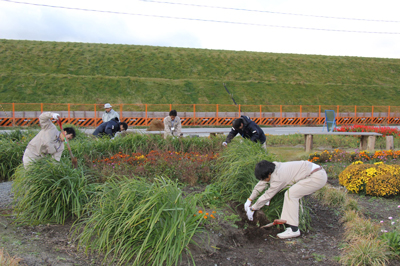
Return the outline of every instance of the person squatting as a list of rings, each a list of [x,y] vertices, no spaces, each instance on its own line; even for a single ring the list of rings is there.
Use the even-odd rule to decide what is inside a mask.
[[[327,175],[323,167],[308,161],[274,162],[263,160],[258,163],[255,167],[255,176],[259,181],[255,186],[250,196],[244,205],[244,208],[248,218],[251,222],[255,211],[259,210],[267,204],[278,192],[287,187],[289,188],[285,193],[283,207],[280,219],[285,221],[287,230],[276,235],[282,239],[291,238],[300,236],[299,223],[299,217],[300,199],[305,196],[309,195],[322,188],[327,183]],[[269,188],[258,199],[253,205],[252,203],[266,187],[270,184]]]

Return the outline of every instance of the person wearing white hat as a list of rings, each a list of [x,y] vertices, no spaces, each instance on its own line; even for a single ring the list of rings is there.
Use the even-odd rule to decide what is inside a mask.
[[[115,111],[113,110],[111,105],[108,103],[107,102],[104,106],[105,111],[102,117],[103,123],[105,123],[111,120],[116,117],[119,121],[119,114]]]
[[[111,103],[106,103],[104,106],[105,111],[102,117],[103,123],[99,125],[93,133],[93,135],[97,136],[101,133],[105,131],[107,124],[107,122],[112,121],[110,120],[116,119],[116,121],[119,121],[119,114],[115,111],[113,110],[111,105],[109,104]]]

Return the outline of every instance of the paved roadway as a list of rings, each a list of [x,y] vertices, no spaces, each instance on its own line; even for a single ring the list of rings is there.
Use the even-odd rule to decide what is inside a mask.
[[[326,132],[326,128],[320,127],[303,127],[297,126],[299,127],[262,127],[265,134],[276,135],[302,134],[306,133],[315,132]],[[226,135],[230,132],[230,128],[182,128],[182,132],[184,136],[193,135],[204,136],[208,136],[210,131],[214,132],[218,132],[222,133]],[[144,133],[144,134],[149,133],[146,129],[134,129],[130,128],[127,132]],[[83,131],[88,134],[92,134],[95,129],[83,128]],[[0,133],[6,133],[12,130],[0,130]],[[390,127],[400,129],[400,126],[392,126]],[[156,131],[154,133],[162,133]]]
[[[294,127],[288,127],[285,126],[281,127],[261,127],[265,134],[274,135],[280,135],[301,134],[313,132],[327,132],[326,128],[322,127],[323,126],[317,127],[300,127],[302,126]],[[230,132],[231,128],[202,128],[182,128],[182,132],[185,136],[189,135],[208,136],[210,131],[214,132],[218,132],[222,133],[226,135]],[[144,134],[149,133],[146,129],[128,129],[129,132],[144,133]],[[93,133],[94,129],[84,129],[84,132],[89,134]],[[392,126],[392,128],[400,128],[399,126]],[[152,132],[155,133],[157,132]]]

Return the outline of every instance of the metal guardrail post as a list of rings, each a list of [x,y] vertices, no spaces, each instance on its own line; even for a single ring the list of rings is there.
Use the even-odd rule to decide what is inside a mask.
[[[70,105],[68,102],[68,123],[71,123],[70,116]]]
[[[198,124],[196,122],[196,110],[195,112],[196,108],[195,110],[195,104],[193,104],[193,119],[194,125]]]
[[[95,126],[97,129],[97,113],[96,104],[94,104],[94,112]]]
[[[12,111],[13,115],[12,116],[13,122],[13,126],[15,126],[15,103],[12,103]]]
[[[304,124],[302,122],[302,105],[300,105],[300,125]]]
[[[218,116],[219,108],[218,104],[216,104],[216,124],[219,125],[219,120]]]
[[[146,103],[145,105],[145,124],[147,127],[148,123],[148,107]]]

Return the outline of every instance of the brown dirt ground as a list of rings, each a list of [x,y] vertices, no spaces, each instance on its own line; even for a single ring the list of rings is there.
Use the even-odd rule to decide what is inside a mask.
[[[231,204],[231,208],[240,216],[241,220],[233,224],[222,219],[217,226],[208,226],[208,233],[195,237],[198,245],[191,244],[189,248],[194,258],[196,265],[203,266],[245,265],[249,266],[270,265],[340,265],[337,261],[341,252],[343,231],[338,211],[324,206],[311,197],[307,197],[312,213],[312,230],[303,233],[300,237],[291,239],[281,240],[276,237],[277,233],[283,231],[283,227],[274,227],[266,229],[259,228],[255,222],[249,223],[246,218],[242,205]],[[17,226],[12,223],[14,219],[11,215],[12,211],[10,207],[0,207],[0,249],[4,248],[10,255],[24,259],[20,265],[39,266],[101,265],[101,256],[87,256],[81,252],[77,252],[74,243],[69,242],[70,229],[73,222],[68,222],[64,225]],[[356,197],[366,214],[370,215],[372,219],[385,219],[388,215],[395,216],[391,211],[391,205],[399,203],[391,200],[362,197]],[[192,265],[184,254],[181,265]],[[335,184],[335,180],[330,180],[330,184]],[[400,265],[392,261],[390,265]],[[267,223],[269,221],[262,221],[261,224]]]

